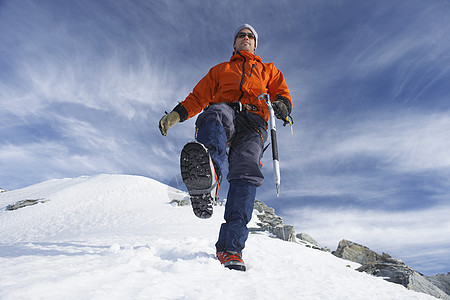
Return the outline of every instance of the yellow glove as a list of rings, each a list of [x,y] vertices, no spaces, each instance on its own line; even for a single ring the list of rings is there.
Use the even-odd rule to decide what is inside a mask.
[[[180,121],[180,117],[178,113],[176,111],[172,111],[171,113],[164,115],[161,119],[159,123],[159,128],[162,134],[162,135],[166,136],[168,130]]]

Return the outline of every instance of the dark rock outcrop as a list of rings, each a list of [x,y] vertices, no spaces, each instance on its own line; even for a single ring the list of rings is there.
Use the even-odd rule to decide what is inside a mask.
[[[296,238],[301,241],[308,243],[317,247],[318,247],[318,244],[316,240],[309,235],[305,233],[298,233],[300,234],[296,234]]]
[[[341,240],[338,245],[338,248],[331,253],[338,257],[348,260],[362,264],[365,264],[370,262],[381,261],[381,256],[376,253],[368,248],[364,246],[357,244],[347,240]]]
[[[35,205],[40,203],[44,203],[50,200],[42,198],[40,199],[27,199],[19,201],[6,207],[6,210],[11,211],[19,209],[25,207]]]
[[[430,281],[436,286],[446,293],[446,294],[450,295],[450,273],[446,273],[448,274],[439,274],[427,277],[429,281]]]
[[[285,224],[283,220],[280,216],[276,215],[275,210],[259,200],[255,200],[254,209],[258,211],[257,215],[259,222],[257,222],[258,228],[249,228],[249,231],[255,233],[255,232],[266,231],[272,234],[276,238],[287,241],[298,243],[303,245],[307,247],[323,251],[330,252],[329,248],[320,248],[317,243],[309,234],[303,233],[296,234],[294,226]]]
[[[284,224],[283,219],[275,214],[275,210],[259,200],[255,200],[254,209],[256,209],[258,212],[257,216],[259,221],[261,221],[256,224],[261,228],[252,228],[248,229],[252,232],[259,231],[268,231],[276,237],[285,241],[296,242],[295,231],[294,226]]]
[[[357,269],[357,271],[364,272],[375,276],[382,277],[387,281],[403,285],[408,289],[428,294],[440,299],[450,299],[450,295],[448,294],[431,280],[408,266],[400,260],[393,258],[387,253],[380,255],[366,247],[356,243],[346,240],[342,240],[339,244],[337,250],[332,252],[335,256],[361,264],[362,266]],[[445,281],[438,280],[440,283],[445,284]]]

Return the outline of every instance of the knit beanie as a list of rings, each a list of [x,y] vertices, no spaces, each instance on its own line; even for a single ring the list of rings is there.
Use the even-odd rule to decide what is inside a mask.
[[[255,51],[257,47],[258,37],[258,35],[255,29],[250,25],[245,23],[238,27],[234,34],[234,39],[233,46],[236,39],[237,35],[242,29],[246,28],[250,30],[253,34],[255,37]]]

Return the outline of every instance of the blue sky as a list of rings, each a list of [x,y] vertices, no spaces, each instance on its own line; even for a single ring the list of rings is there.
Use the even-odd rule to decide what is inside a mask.
[[[160,135],[157,124],[162,115],[184,99],[211,67],[231,57],[234,29],[244,22],[252,24],[259,33],[258,53],[265,62],[273,62],[284,74],[294,102],[294,136],[278,122],[279,148],[282,181],[280,198],[275,198],[270,149],[263,159],[266,180],[256,196],[276,209],[286,222],[295,225],[297,232],[308,232],[322,245],[335,249],[340,239],[346,238],[401,259],[422,273],[432,274],[450,271],[450,152],[450,89],[448,85],[450,78],[450,2],[444,0],[308,1],[106,1],[24,1],[2,0],[0,8],[0,188],[12,190],[50,179],[105,173],[137,174],[153,178],[176,187],[181,187],[178,163],[180,148],[193,137],[195,118],[173,127],[166,138]],[[219,195],[225,198],[227,186],[225,182]]]

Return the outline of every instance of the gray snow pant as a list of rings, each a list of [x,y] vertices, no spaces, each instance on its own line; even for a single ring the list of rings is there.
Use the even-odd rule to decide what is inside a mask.
[[[197,141],[205,145],[209,151],[216,168],[218,174],[222,174],[222,168],[227,157],[226,152],[227,144],[229,147],[229,158],[228,156],[229,167],[227,179],[230,182],[237,179],[243,179],[254,185],[259,186],[263,183],[264,177],[261,171],[260,159],[262,158],[264,143],[267,138],[267,124],[260,115],[246,111],[242,112],[236,112],[228,105],[224,103],[213,104],[200,114],[196,120],[197,132]]]
[[[197,140],[208,148],[218,174],[221,174],[221,170],[227,156],[226,149],[229,144],[229,170],[227,178],[230,183],[224,215],[225,222],[221,226],[216,247],[217,252],[222,251],[241,253],[244,248],[249,232],[246,224],[251,220],[256,192],[256,188],[262,184],[264,179],[261,169],[260,161],[263,152],[264,142],[267,137],[267,125],[263,118],[256,114],[247,112],[236,112],[227,104],[222,103],[212,105],[199,115],[196,122],[197,130]]]

